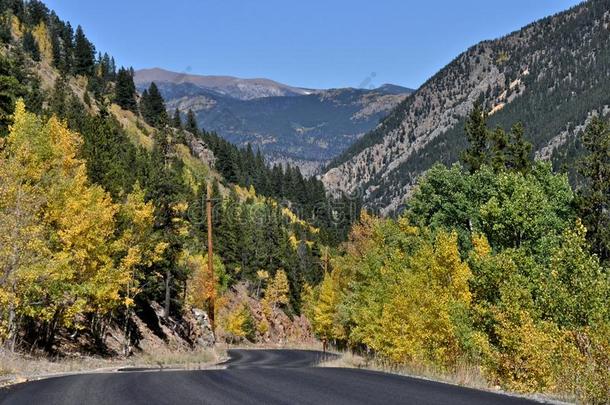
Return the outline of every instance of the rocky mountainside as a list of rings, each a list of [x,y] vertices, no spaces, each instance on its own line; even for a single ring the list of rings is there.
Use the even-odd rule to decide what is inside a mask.
[[[223,80],[206,76],[182,75],[157,69],[136,71],[135,80],[137,87],[142,92],[153,80],[157,84],[170,110],[178,109],[183,112],[191,110],[196,114],[199,125],[207,130],[215,131],[224,138],[237,145],[244,146],[249,143],[262,150],[270,163],[287,163],[298,164],[304,173],[312,173],[337,156],[363,135],[375,127],[382,118],[402,101],[412,90],[399,86],[387,84],[372,90],[351,88],[322,90],[305,90],[287,86],[263,79],[254,79],[260,86],[249,87],[253,81],[231,78]]]
[[[558,165],[574,154],[574,136],[593,114],[606,113],[610,100],[610,38],[610,0],[591,0],[556,15],[542,19],[504,37],[479,43],[457,57],[393,110],[389,116],[329,165],[322,179],[331,190],[352,193],[361,192],[368,206],[387,214],[398,209],[420,175],[437,161],[447,163],[456,162],[465,145],[464,118],[478,99],[491,113],[490,124],[508,128],[513,122],[522,121],[525,126],[527,139],[532,142],[537,156],[552,159]]]

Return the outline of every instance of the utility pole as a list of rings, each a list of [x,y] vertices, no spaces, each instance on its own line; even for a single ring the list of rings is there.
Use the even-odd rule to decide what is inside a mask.
[[[207,215],[208,246],[208,268],[211,275],[212,290],[210,299],[209,318],[212,332],[215,336],[215,310],[216,288],[216,283],[213,265],[213,255],[212,210],[212,190],[211,183],[208,181],[207,186],[206,211]]]

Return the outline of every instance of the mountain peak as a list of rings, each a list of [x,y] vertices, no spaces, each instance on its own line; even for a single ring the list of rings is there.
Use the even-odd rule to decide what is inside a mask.
[[[291,86],[268,79],[262,78],[254,78],[244,79],[231,76],[209,75],[199,75],[186,72],[182,73],[167,70],[156,67],[154,68],[136,70],[134,80],[137,85],[146,85],[151,82],[177,84],[184,83],[188,83],[206,90],[211,90],[220,94],[241,100],[249,100],[259,98],[277,96],[290,96],[305,95],[312,92],[309,90]]]

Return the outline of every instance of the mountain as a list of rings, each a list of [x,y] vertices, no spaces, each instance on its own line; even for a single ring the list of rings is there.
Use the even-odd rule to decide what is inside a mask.
[[[310,94],[310,90],[289,86],[267,79],[241,79],[229,76],[205,76],[173,72],[158,68],[144,69],[137,71],[134,80],[136,85],[144,83],[148,84],[153,81],[157,83],[172,83],[176,84],[187,83],[192,84],[200,88],[210,90],[218,94],[242,100],[248,100],[262,97],[281,96],[292,96]]]
[[[254,79],[255,85],[250,80],[189,75],[183,75],[158,69],[136,71],[135,82],[141,92],[153,81],[157,84],[170,111],[177,109],[185,113],[189,110],[195,112],[199,125],[207,130],[215,131],[224,138],[240,146],[250,144],[262,150],[270,163],[289,163],[298,164],[304,172],[311,174],[337,156],[367,132],[374,128],[382,118],[405,98],[412,90],[399,86],[387,84],[377,89],[358,89],[350,88],[323,90],[307,90],[288,86],[264,79]],[[260,97],[249,97],[256,93]]]
[[[377,209],[386,214],[398,209],[412,189],[419,175],[438,161],[448,164],[458,161],[460,150],[465,148],[464,118],[478,99],[490,112],[490,125],[508,128],[517,121],[524,122],[527,138],[533,145],[537,158],[552,159],[558,168],[579,152],[575,136],[594,114],[607,114],[610,103],[610,23],[610,0],[592,0],[550,17],[545,18],[499,39],[483,41],[458,56],[401,103],[373,130],[364,136],[330,164],[323,176],[324,184],[335,192],[362,193],[368,207]]]

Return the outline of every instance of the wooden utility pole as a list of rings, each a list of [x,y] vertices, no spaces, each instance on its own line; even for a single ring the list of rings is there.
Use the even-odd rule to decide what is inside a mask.
[[[212,188],[209,181],[207,185],[206,211],[207,215],[208,246],[208,267],[211,277],[212,290],[210,300],[209,316],[212,332],[215,336],[215,310],[216,288],[216,283],[213,265],[213,256],[212,209]]]

